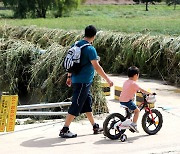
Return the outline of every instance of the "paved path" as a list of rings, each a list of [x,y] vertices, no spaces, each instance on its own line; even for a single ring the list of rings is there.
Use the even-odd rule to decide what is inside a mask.
[[[147,90],[151,89],[151,92],[156,92],[157,94],[156,100],[157,98],[156,107],[158,108],[162,108],[164,111],[169,112],[176,115],[180,117],[180,88],[178,88],[174,86],[166,85],[166,83],[162,81],[157,80],[143,79],[139,79],[138,84],[143,88]],[[112,76],[111,78],[116,86],[120,86],[122,87],[124,81],[127,79],[126,76]],[[114,94],[112,93],[111,98],[114,99],[113,96]],[[113,88],[110,90],[114,91]]]
[[[151,136],[146,134],[142,129],[141,124],[142,111],[138,123],[138,128],[141,133],[132,133],[127,130],[125,134],[129,137],[126,142],[122,142],[119,140],[111,140],[103,136],[103,134],[96,135],[92,135],[92,128],[87,120],[82,120],[77,122],[73,122],[70,129],[78,134],[78,138],[68,139],[63,139],[58,137],[59,130],[64,124],[63,120],[57,120],[51,121],[44,123],[24,125],[19,125],[15,127],[15,132],[11,133],[0,133],[0,153],[3,154],[62,154],[77,154],[117,154],[121,153],[126,154],[180,154],[180,96],[176,87],[164,85],[160,81],[139,80],[140,85],[144,86],[146,88],[150,88],[157,93],[157,104],[158,110],[160,110],[163,116],[164,120],[163,126],[159,133]],[[123,112],[119,105],[118,101],[114,101],[112,93],[111,97],[107,97],[108,101],[108,105],[111,113],[114,112]],[[120,86],[125,79],[125,77],[111,77],[117,86],[118,83]],[[104,120],[107,115],[102,115],[100,116],[96,116],[96,121],[102,126]]]

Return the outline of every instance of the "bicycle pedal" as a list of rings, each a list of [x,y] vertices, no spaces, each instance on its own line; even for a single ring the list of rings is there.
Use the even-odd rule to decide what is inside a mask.
[[[119,126],[116,126],[116,129],[119,133],[120,131]]]
[[[128,129],[133,133],[135,132],[132,128]]]

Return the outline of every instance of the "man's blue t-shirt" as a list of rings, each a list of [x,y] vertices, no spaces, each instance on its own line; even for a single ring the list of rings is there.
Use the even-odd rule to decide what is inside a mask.
[[[79,72],[76,74],[73,73],[72,76],[72,83],[89,83],[93,82],[94,74],[94,68],[92,64],[91,65],[91,60],[98,60],[98,58],[96,50],[92,45],[88,46],[87,46],[83,48],[82,47],[81,54],[81,60],[80,58],[81,64],[81,68],[80,72]],[[80,40],[77,45],[80,46],[81,46],[88,43],[90,43],[85,40]]]

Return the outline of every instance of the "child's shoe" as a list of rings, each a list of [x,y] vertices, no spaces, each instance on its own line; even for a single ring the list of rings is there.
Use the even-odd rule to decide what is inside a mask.
[[[137,130],[137,124],[133,123],[132,123],[129,125],[130,129],[131,129],[138,133],[140,132]]]

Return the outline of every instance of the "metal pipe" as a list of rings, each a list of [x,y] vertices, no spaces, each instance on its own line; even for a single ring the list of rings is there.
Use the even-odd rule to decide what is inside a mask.
[[[69,113],[67,112],[36,112],[32,111],[34,112],[30,111],[32,112],[26,111],[19,111],[15,114],[18,115],[34,115],[38,116],[39,114],[39,116],[43,115],[47,116],[60,115],[66,115]]]
[[[58,107],[67,106],[72,104],[72,102],[58,102],[56,103],[45,103],[37,104],[29,105],[25,105],[17,106],[17,109],[18,111],[25,110],[37,109],[46,108]]]

